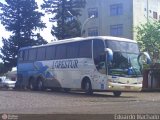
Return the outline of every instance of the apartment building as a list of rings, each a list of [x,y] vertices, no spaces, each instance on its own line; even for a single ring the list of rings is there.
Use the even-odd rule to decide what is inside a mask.
[[[86,5],[85,9],[82,10],[82,16],[79,18],[82,24],[82,30],[83,36],[89,36],[106,35],[122,37],[132,39],[136,39],[136,36],[135,27],[139,25],[147,22],[147,20],[159,20],[160,18],[160,0],[86,0]],[[93,17],[94,14],[94,19]]]

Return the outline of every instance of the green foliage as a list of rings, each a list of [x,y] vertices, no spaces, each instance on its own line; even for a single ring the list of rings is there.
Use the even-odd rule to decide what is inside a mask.
[[[160,51],[160,21],[156,21],[151,23],[142,24],[136,28],[137,32],[137,40],[139,44],[142,51],[147,51],[150,55],[153,60],[156,59],[158,59],[160,54],[159,55]]]
[[[13,34],[8,38],[10,39],[6,39],[2,38],[3,43],[3,47],[1,49],[1,57],[4,63],[7,67],[11,67],[16,66],[17,62],[17,58],[18,50],[22,47],[36,45],[42,44],[46,44],[47,42],[39,35],[41,34],[36,33],[36,30],[45,28],[45,24],[41,21],[41,17],[45,15],[38,11],[37,12],[38,7],[36,2],[34,1],[36,0],[5,0],[7,4],[4,4],[0,2],[0,9],[2,12],[0,16],[0,20],[1,22],[4,26],[6,30],[11,32]]]
[[[0,63],[0,75],[4,75],[4,74],[8,72],[6,71],[11,71],[11,68],[7,66],[3,63]]]
[[[50,18],[50,22],[55,22],[58,24],[54,25],[53,26],[51,32],[53,36],[55,36],[59,39],[63,39],[68,38],[81,36],[81,24],[78,18],[81,14],[80,15],[81,9],[82,8],[84,8],[86,3],[85,0],[44,0],[44,4],[42,5],[42,9],[44,9],[48,14],[52,14],[53,16],[54,17]]]

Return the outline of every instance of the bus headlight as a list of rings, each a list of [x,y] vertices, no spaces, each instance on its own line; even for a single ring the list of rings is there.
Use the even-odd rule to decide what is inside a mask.
[[[142,84],[143,81],[142,78],[137,78],[137,82],[138,84]]]
[[[137,82],[138,84],[142,84],[142,80],[138,80]]]
[[[109,79],[108,82],[118,83],[116,82],[118,82],[117,79]]]

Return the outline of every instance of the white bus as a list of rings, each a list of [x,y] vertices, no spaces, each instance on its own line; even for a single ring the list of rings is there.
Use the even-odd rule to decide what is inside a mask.
[[[57,41],[49,44],[38,46],[26,47],[19,50],[17,70],[18,79],[16,85],[18,87],[23,87],[28,88],[32,90],[42,90],[47,88],[56,89],[61,88],[66,91],[73,89],[80,89],[84,90],[87,94],[91,94],[95,91],[109,91],[113,92],[115,96],[120,96],[122,91],[141,91],[142,87],[141,63],[139,58],[141,57],[136,41],[123,38],[114,37],[106,36],[95,36],[97,37],[78,38],[74,38]],[[151,60],[148,54],[143,53],[146,57],[147,61]]]

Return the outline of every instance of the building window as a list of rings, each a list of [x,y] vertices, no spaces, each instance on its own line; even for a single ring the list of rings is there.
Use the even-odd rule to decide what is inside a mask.
[[[93,14],[95,19],[96,18],[98,17],[98,9],[96,8],[89,8],[88,11],[88,18],[90,18]]]
[[[123,25],[121,24],[117,24],[119,25],[111,25],[110,28],[110,35],[113,36],[122,36],[123,34]]]
[[[110,5],[110,15],[112,16],[116,16],[124,14],[123,13],[123,5],[121,4],[112,4],[114,5]]]
[[[158,16],[157,12],[153,12],[153,18],[156,19],[158,18]]]
[[[88,36],[98,36],[98,27],[92,27],[94,28],[89,28],[88,31]]]

